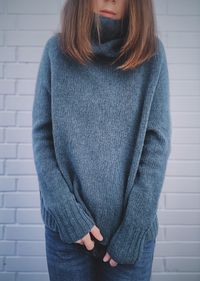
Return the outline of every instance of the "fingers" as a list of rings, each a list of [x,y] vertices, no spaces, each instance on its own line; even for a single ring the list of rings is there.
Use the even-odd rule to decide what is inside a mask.
[[[110,262],[109,262],[111,266],[115,267],[115,265],[116,267],[118,263],[116,262],[112,259],[110,259]]]
[[[109,260],[110,265],[114,267],[117,266],[118,263],[114,260],[113,260],[109,254],[108,253],[107,251],[103,259],[104,262],[108,262]]]
[[[104,255],[103,261],[106,262],[110,260],[111,256],[106,252],[105,257]]]
[[[92,250],[94,247],[94,241],[91,239],[90,232],[89,233],[85,235],[82,239],[76,241],[76,243],[81,243],[79,244],[86,245],[84,246],[88,249],[86,250]],[[100,232],[99,228],[95,225],[91,230],[92,235],[98,240],[102,241],[103,239],[103,237],[101,233]]]
[[[88,249],[86,250],[92,250],[94,247],[94,242],[91,238],[90,234],[89,233],[82,238],[82,239],[86,248]]]
[[[99,228],[95,225],[94,227],[93,225],[93,228],[91,230],[92,235],[98,240],[101,241],[103,240],[103,237],[101,233]]]
[[[82,240],[81,238],[81,240],[77,240],[75,243],[79,244],[84,245],[84,242]]]
[[[103,237],[98,227],[95,225],[88,234],[87,234],[81,239],[76,241],[76,243],[79,243],[85,245],[88,250],[92,250],[94,246],[94,242],[91,238],[90,233],[91,232],[94,237],[98,240],[102,241],[103,239]]]
[[[91,239],[90,232],[81,239],[75,242],[78,243],[83,244],[89,251],[93,249],[95,245],[94,246],[95,242]],[[103,258],[104,263],[109,261],[110,265],[114,267],[117,266],[118,263],[114,260],[111,257],[107,251],[105,255]],[[95,238],[101,241],[102,239],[103,241],[103,236],[102,236],[98,227],[94,226],[91,231],[91,232]]]

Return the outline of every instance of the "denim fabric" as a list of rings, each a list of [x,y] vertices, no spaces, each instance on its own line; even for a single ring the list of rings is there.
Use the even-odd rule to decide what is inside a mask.
[[[150,281],[156,239],[147,241],[144,246],[142,256],[133,264],[117,264],[117,266],[113,267],[107,262],[103,262],[103,257],[106,251],[105,247],[101,245],[99,249],[96,243],[92,251],[87,250],[85,246],[77,243],[66,243],[61,240],[58,232],[52,230],[45,225],[45,239],[47,264],[50,281],[89,281]]]

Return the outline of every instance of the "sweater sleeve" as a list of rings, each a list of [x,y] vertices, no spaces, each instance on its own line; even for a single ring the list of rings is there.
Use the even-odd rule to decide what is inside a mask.
[[[51,75],[50,60],[48,48],[50,40],[48,40],[45,45],[39,66],[36,82],[35,93],[32,110],[32,143],[34,159],[41,194],[45,203],[45,207],[54,218],[57,224],[61,239],[67,243],[72,243],[80,239],[90,231],[95,224],[93,218],[86,213],[80,204],[76,199],[74,193],[70,191],[69,186],[60,169],[56,160],[52,131],[51,110]]]
[[[150,113],[147,126],[144,143],[139,164],[134,183],[128,197],[123,218],[117,230],[111,238],[107,251],[116,262],[124,264],[134,263],[141,257],[145,241],[145,237],[154,220],[157,219],[156,214],[160,195],[165,175],[168,158],[171,150],[171,119],[169,103],[169,78],[165,51],[162,42],[161,45],[161,62],[158,80],[151,105]]]

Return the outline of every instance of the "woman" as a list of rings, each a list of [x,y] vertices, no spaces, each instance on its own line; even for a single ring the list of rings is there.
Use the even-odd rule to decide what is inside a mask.
[[[166,169],[167,161],[170,153],[171,125],[169,106],[169,89],[167,64],[164,46],[156,34],[151,0],[120,0],[116,1],[102,0],[68,0],[63,7],[61,30],[46,41],[38,72],[32,115],[32,130],[34,158],[40,190],[41,213],[45,226],[45,234],[47,261],[50,280],[141,280],[145,281],[150,280],[156,238],[158,231],[157,209]]]

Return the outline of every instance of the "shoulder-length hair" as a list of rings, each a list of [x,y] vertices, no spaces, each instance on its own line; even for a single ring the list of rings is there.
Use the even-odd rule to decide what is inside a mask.
[[[128,17],[128,26],[124,42],[121,46],[117,60],[124,57],[123,64],[117,67],[119,69],[126,70],[134,68],[152,57],[155,53],[157,48],[156,31],[156,26],[154,16],[154,9],[152,0],[127,0],[126,16]],[[62,51],[82,64],[86,64],[87,60],[91,60],[93,56],[91,41],[91,31],[93,20],[96,25],[98,33],[100,27],[98,14],[93,12],[92,0],[67,0],[64,4],[61,14],[61,32],[59,32],[60,44]]]

